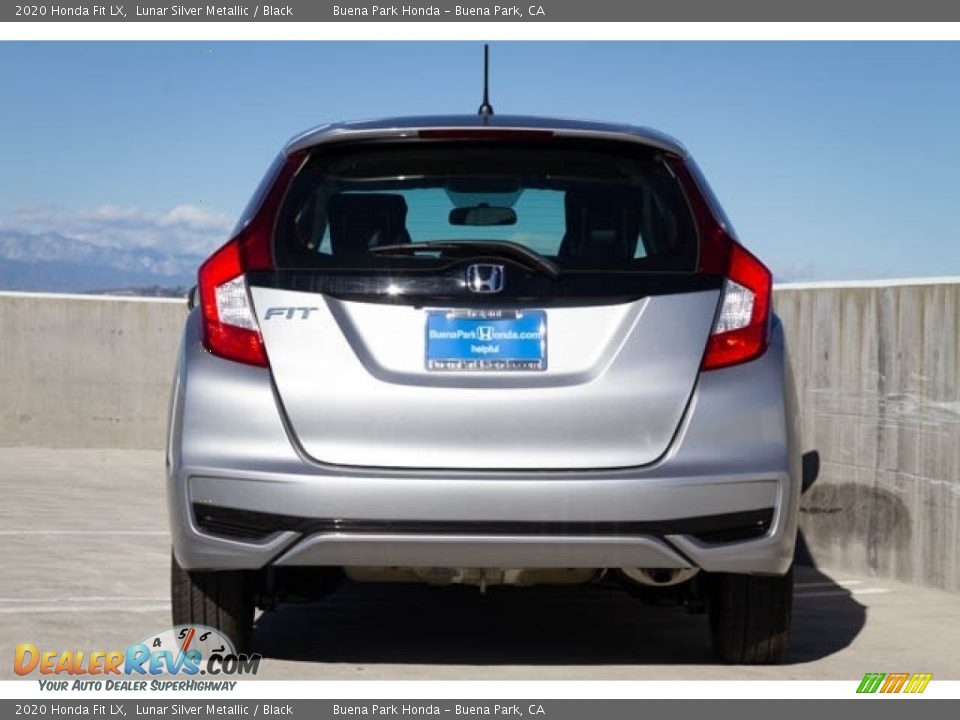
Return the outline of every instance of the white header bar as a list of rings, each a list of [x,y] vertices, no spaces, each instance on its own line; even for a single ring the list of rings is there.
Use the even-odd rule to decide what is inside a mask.
[[[748,23],[686,22],[594,22],[578,23],[548,22],[528,23],[446,22],[405,22],[402,26],[389,22],[311,22],[261,23],[198,22],[186,23],[17,22],[0,24],[0,40],[285,40],[445,40],[676,40],[949,40],[960,39],[960,22],[875,23],[763,22]]]

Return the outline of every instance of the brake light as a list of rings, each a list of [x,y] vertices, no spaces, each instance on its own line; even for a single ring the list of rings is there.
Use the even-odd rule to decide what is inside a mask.
[[[704,371],[726,367],[750,361],[762,355],[767,348],[772,292],[772,275],[765,265],[735,240],[715,216],[690,168],[679,157],[670,157],[667,161],[684,189],[695,217],[700,237],[699,273],[725,276],[719,312],[708,340],[701,367]]]
[[[739,244],[728,238],[730,243],[729,264],[724,284],[719,313],[708,341],[702,364],[702,370],[712,370],[753,360],[763,354],[767,347],[772,280],[770,272],[762,263]]]
[[[234,361],[264,367],[269,364],[246,279],[245,273],[250,270],[268,270],[273,268],[271,241],[273,227],[279,206],[288,185],[302,160],[302,154],[296,154],[287,158],[257,212],[244,229],[209,257],[201,266],[198,273],[198,288],[202,321],[202,342],[212,354]]]
[[[224,358],[253,365],[264,366],[268,364],[259,328],[257,324],[244,275],[244,268],[240,258],[240,235],[223,246],[200,267],[198,281],[201,308],[204,346],[212,353]]]
[[[534,129],[485,128],[460,128],[426,129],[418,131],[418,137],[422,139],[469,140],[528,141],[538,141],[551,140],[554,136],[554,131]]]

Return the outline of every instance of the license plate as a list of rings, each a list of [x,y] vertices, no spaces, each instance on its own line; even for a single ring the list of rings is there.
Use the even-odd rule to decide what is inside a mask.
[[[430,371],[544,371],[547,366],[546,343],[546,313],[541,310],[453,310],[428,312],[426,332],[426,368]]]

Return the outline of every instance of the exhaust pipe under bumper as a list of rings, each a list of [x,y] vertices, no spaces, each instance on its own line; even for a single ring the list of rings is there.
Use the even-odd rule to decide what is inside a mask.
[[[699,572],[699,568],[620,568],[620,573],[631,581],[644,586],[663,587],[678,585],[691,579]]]

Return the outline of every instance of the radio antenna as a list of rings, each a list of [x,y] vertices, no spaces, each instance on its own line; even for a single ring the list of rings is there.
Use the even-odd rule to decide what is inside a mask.
[[[483,82],[483,100],[481,106],[479,107],[478,114],[483,117],[494,116],[494,110],[492,106],[489,102],[489,46],[485,42],[484,47],[484,59]]]

